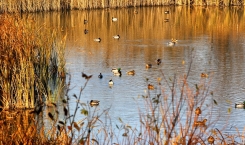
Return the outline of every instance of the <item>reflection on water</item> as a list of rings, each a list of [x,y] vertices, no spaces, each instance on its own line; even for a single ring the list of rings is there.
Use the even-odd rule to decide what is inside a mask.
[[[214,111],[210,112],[207,109],[206,113],[212,113],[214,117],[219,115],[220,117],[217,126],[223,126],[229,117],[229,124],[226,129],[227,132],[236,132],[234,126],[238,127],[241,131],[244,126],[244,109],[234,109],[234,104],[245,100],[244,88],[245,64],[244,54],[245,44],[245,12],[238,8],[206,8],[198,7],[194,8],[180,7],[148,7],[144,8],[136,8],[82,11],[42,13],[27,15],[30,17],[35,17],[36,21],[41,25],[45,24],[51,28],[58,28],[62,35],[67,34],[67,48],[66,52],[67,66],[67,70],[72,76],[72,83],[73,88],[71,94],[78,94],[85,81],[81,76],[81,72],[93,75],[82,95],[82,101],[88,103],[91,99],[100,100],[99,106],[102,110],[111,107],[110,114],[113,123],[118,122],[119,117],[132,126],[139,126],[138,107],[143,108],[142,100],[140,96],[145,94],[147,87],[146,79],[149,79],[149,83],[157,86],[157,79],[162,76],[161,70],[167,78],[171,78],[176,74],[180,76],[187,72],[191,60],[193,60],[189,81],[193,88],[200,80],[200,75],[202,72],[207,73],[211,76],[206,81],[211,81],[209,89],[213,93],[206,102],[207,105],[213,105],[213,99],[219,103],[216,107],[214,104]],[[121,68],[122,72],[122,77],[114,76],[111,71],[112,68]],[[175,45],[170,47],[167,44],[173,37],[179,41]],[[160,92],[159,87],[150,93],[154,96]],[[125,74],[130,70],[135,70],[135,76]],[[144,68],[146,63],[150,63],[154,66],[149,69]],[[158,58],[162,59],[162,63],[157,66],[155,62]],[[111,78],[115,84],[110,88],[108,83]],[[120,39],[113,39],[114,35],[120,35]],[[94,38],[101,38],[101,42],[95,42]],[[103,73],[103,79],[98,78],[99,73]],[[116,22],[112,21],[112,17],[119,18]],[[168,15],[163,12],[167,10],[171,11]],[[227,113],[229,108],[231,108],[231,114]],[[84,24],[84,19],[88,20],[88,23]],[[139,12],[134,14],[135,9]],[[85,35],[84,29],[88,30]],[[169,19],[166,23],[165,19]]]

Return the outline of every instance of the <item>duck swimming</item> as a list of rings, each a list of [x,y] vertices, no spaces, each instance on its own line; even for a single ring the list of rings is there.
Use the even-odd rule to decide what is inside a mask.
[[[146,64],[145,67],[147,68],[151,68],[152,66],[152,64]]]
[[[113,36],[114,39],[119,39],[121,37],[118,35]]]
[[[84,19],[84,24],[87,24],[88,22],[88,20]]]
[[[235,108],[244,108],[245,110],[245,101],[242,103],[235,103]]]
[[[120,78],[122,74],[121,70],[118,70],[116,73],[116,71],[112,73],[116,76],[120,76]]]
[[[109,85],[113,85],[114,83],[111,78],[109,81]]]
[[[175,39],[172,38],[170,42],[168,42],[168,46],[174,46],[177,42],[179,40]]]
[[[101,38],[95,38],[94,41],[99,42],[101,42]]]
[[[129,75],[135,75],[135,71],[133,70],[129,71],[126,73]]]
[[[156,61],[157,65],[160,65],[161,63],[161,59],[157,59]]]
[[[99,102],[101,101],[95,100],[91,100],[90,103],[91,106],[95,106],[99,105]]]
[[[88,30],[86,28],[84,31],[84,34],[87,34],[88,32]]]
[[[112,17],[112,21],[114,22],[118,20],[118,18],[114,17]]]
[[[102,79],[103,77],[104,76],[100,73],[98,76],[98,78]]]
[[[168,46],[174,46],[175,44],[175,42],[168,42],[168,44],[167,42]]]
[[[122,70],[120,69],[122,68],[112,68],[111,72],[112,71],[113,73],[117,73]]]

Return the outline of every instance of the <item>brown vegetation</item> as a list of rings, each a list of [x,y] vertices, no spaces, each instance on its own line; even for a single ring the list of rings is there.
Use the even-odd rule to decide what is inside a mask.
[[[55,37],[55,33],[48,31],[42,31],[45,27],[36,28],[33,20],[27,20],[27,22],[22,20],[17,16],[1,15],[0,18],[0,76],[0,104],[3,109],[26,108],[33,108],[35,103],[39,102],[44,98],[48,98],[55,89],[49,85],[51,78],[55,78],[54,76],[58,74],[58,72],[64,72],[64,48],[63,44],[57,44]],[[52,80],[55,84],[55,79]]]
[[[216,1],[208,0],[186,0],[188,1],[182,0],[69,0],[71,1],[65,0],[44,1],[42,0],[6,0],[0,2],[0,13],[3,12],[30,12],[47,11],[62,10],[83,9],[108,8],[130,7],[152,6],[157,6],[172,5],[176,6],[181,5],[188,5],[193,6],[191,5],[202,6],[243,6],[245,1],[241,0],[232,1],[228,0],[214,0]]]

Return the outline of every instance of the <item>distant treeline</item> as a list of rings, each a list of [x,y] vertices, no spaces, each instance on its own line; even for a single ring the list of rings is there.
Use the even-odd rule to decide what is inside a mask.
[[[49,11],[65,10],[80,9],[86,9],[105,8],[109,8],[130,7],[151,6],[164,6],[175,5],[202,6],[243,6],[244,4],[244,0],[1,0],[0,3],[0,11],[1,13],[6,12],[28,12]]]

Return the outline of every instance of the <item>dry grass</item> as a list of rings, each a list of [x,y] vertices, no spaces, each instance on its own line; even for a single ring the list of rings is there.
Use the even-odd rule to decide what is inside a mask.
[[[47,29],[45,26],[35,27],[35,21],[31,19],[27,20],[21,20],[19,15],[10,15],[4,14],[0,16],[0,96],[0,102],[1,110],[0,115],[1,119],[0,124],[0,144],[61,144],[70,138],[64,135],[57,137],[52,134],[56,134],[56,126],[51,125],[47,127],[43,125],[47,119],[42,112],[48,106],[44,101],[49,102],[51,99],[61,95],[63,91],[65,74],[64,69],[65,64],[64,51],[65,37],[58,43],[56,39],[56,31]],[[30,110],[29,108],[35,108]]]
[[[52,81],[55,83],[56,81],[54,76],[58,74],[58,72],[64,73],[64,43],[57,44],[55,37],[56,37],[54,32],[46,31],[42,31],[46,27],[35,28],[33,20],[24,21],[20,20],[18,16],[1,15],[0,20],[0,80],[0,95],[1,105],[3,109],[24,108],[33,108],[35,103],[37,103],[44,98],[50,98],[51,92],[55,91],[55,88],[51,88],[49,83]]]
[[[86,9],[105,8],[109,8],[130,7],[153,6],[175,5],[186,5],[207,6],[243,6],[245,1],[241,0],[232,1],[224,0],[215,0],[217,1],[209,0],[186,0],[188,1],[182,0],[112,0],[114,1],[108,0],[69,0],[71,1],[65,0],[46,1],[40,0],[3,0],[5,1],[0,1],[0,13],[3,12],[28,12],[49,11],[65,10],[78,9]]]

